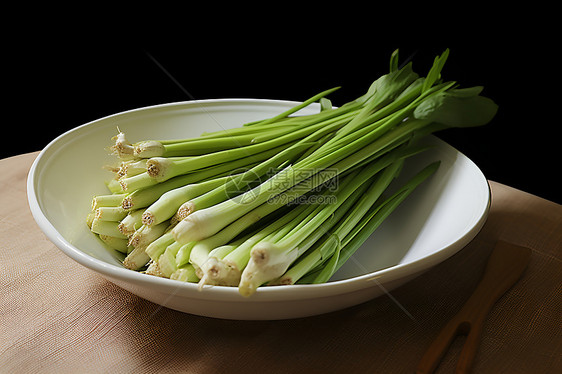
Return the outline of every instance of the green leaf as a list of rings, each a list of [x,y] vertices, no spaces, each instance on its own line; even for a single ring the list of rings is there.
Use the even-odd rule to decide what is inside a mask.
[[[392,72],[398,70],[399,52],[399,50],[397,49],[391,54],[390,63],[390,67],[389,71]]]
[[[468,89],[453,89],[430,96],[419,104],[414,112],[414,117],[418,119],[425,119],[451,127],[472,127],[485,125],[493,119],[498,109],[497,104],[492,100],[486,97],[477,94],[481,91],[480,87]]]
[[[434,85],[433,84],[439,80],[441,76],[441,72],[448,57],[449,53],[449,49],[446,49],[441,56],[437,56],[434,61],[434,63],[428,74],[426,78],[422,90],[422,93]]]
[[[373,97],[372,106],[377,107],[380,105],[385,105],[397,97],[414,82],[420,77],[412,69],[412,64],[409,63],[399,70],[396,70],[391,73],[384,75],[376,81],[375,90]]]
[[[398,70],[394,70],[387,74],[383,75],[373,82],[368,89],[368,92],[354,101],[358,103],[367,103],[368,111],[375,109],[381,105],[385,105],[390,101],[394,99],[402,93],[408,86],[419,78],[419,75],[413,71],[411,62],[405,65],[405,66]]]
[[[476,86],[472,87],[459,89],[449,89],[448,94],[455,97],[462,98],[470,97],[480,95],[481,91],[482,93],[483,87],[481,86]]]
[[[321,111],[332,110],[333,106],[331,100],[327,99],[329,98],[322,97],[319,101]]]

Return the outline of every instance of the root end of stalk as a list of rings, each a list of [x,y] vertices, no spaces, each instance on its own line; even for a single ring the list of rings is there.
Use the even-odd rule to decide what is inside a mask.
[[[134,148],[130,142],[126,139],[125,134],[120,131],[117,135],[112,138],[115,140],[115,144],[110,147],[112,154],[116,155],[120,158],[126,160],[134,158]]]
[[[154,157],[149,159],[146,164],[146,169],[149,176],[153,178],[157,178],[162,177],[164,173],[171,161],[165,158],[158,157]]]
[[[125,191],[127,191],[128,186],[127,185],[125,181],[121,180],[119,181],[119,185],[120,185],[122,190]]]
[[[200,267],[194,266],[195,269],[195,273],[198,278],[202,279],[204,275],[203,272],[203,271]]]
[[[139,263],[133,259],[124,258],[123,265],[126,269],[131,270],[138,271],[147,263]]]
[[[160,269],[159,265],[157,262],[151,261],[148,267],[145,272],[145,274],[146,274],[159,277],[165,277],[165,276]]]
[[[120,168],[113,166],[109,165],[105,165],[101,167],[103,168],[101,169],[106,170],[115,174],[116,174],[115,178],[118,179],[121,168]]]
[[[145,141],[138,144],[134,147],[134,154],[136,157],[145,158],[159,157],[163,155],[165,151],[164,146],[160,142],[156,141]]]
[[[156,177],[159,175],[160,171],[159,167],[156,165],[152,163],[148,163],[150,164],[147,164],[147,171],[150,177]]]
[[[154,216],[152,213],[148,212],[144,212],[142,216],[142,223],[147,226],[153,225],[155,222]]]
[[[258,287],[269,282],[283,282],[290,281],[290,278],[279,279],[286,271],[289,266],[296,258],[296,251],[289,252],[280,250],[275,244],[267,242],[261,242],[252,249],[251,253],[250,260],[242,273],[238,291],[244,296],[249,296],[255,292]]]
[[[240,282],[241,272],[237,269],[236,265],[210,256],[201,268],[202,277],[200,277],[200,284],[210,285],[231,286],[238,286]]]
[[[91,230],[93,222],[93,221],[95,218],[95,213],[91,212],[87,215],[86,219],[86,223],[90,230]]]
[[[126,176],[127,174],[127,168],[128,166],[126,164],[122,164],[118,171],[116,173],[116,179],[120,179]]]
[[[180,221],[184,219],[194,212],[195,208],[194,203],[190,201],[187,202],[182,204],[178,210],[177,211],[175,216],[178,221]]]
[[[136,270],[138,267],[136,263],[130,259],[129,258],[125,258],[123,262],[123,266],[128,269],[131,270]]]
[[[139,245],[141,238],[142,235],[137,231],[135,231],[129,238],[129,240],[128,245],[136,248]]]
[[[259,248],[254,250],[251,253],[251,257],[255,264],[264,264],[268,262],[269,256],[268,252],[263,249]]]
[[[255,262],[253,265],[251,260],[250,262],[246,267],[243,272],[241,278],[238,288],[240,294],[245,297],[249,297],[255,293],[257,289],[262,283],[256,278],[260,277],[260,269],[255,267]]]
[[[126,258],[125,258],[123,262],[123,266],[128,269],[130,270],[132,269],[130,261]]]
[[[203,239],[205,236],[198,222],[188,219],[184,219],[179,222],[172,230],[172,234],[174,238],[177,242],[181,244],[185,244]]]
[[[203,290],[207,285],[207,287],[211,287],[214,285],[211,281],[210,283],[206,274],[201,277],[198,283],[198,291],[203,291]]]
[[[257,288],[254,284],[246,282],[243,283],[239,283],[241,284],[238,286],[239,293],[244,297],[249,297],[253,295],[256,292]]]
[[[120,223],[118,226],[118,230],[124,235],[128,236],[128,237],[132,235],[134,232],[134,230],[129,229],[124,223]]]
[[[217,280],[220,274],[220,269],[217,265],[210,267],[208,270],[208,276],[212,279],[213,279]]]
[[[133,203],[131,198],[129,197],[127,197],[123,199],[122,204],[122,208],[125,210],[129,210],[133,208]]]

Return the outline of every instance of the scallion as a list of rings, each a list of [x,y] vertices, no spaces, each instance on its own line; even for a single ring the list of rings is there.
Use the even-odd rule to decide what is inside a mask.
[[[116,166],[106,167],[114,176],[105,182],[108,192],[94,197],[86,222],[91,230],[109,247],[126,255],[123,263],[126,268],[182,282],[198,282],[200,289],[210,286],[235,286],[243,296],[249,296],[263,286],[327,282],[394,210],[422,183],[435,173],[440,162],[432,163],[400,186],[396,180],[409,158],[428,149],[419,145],[419,139],[446,128],[480,126],[490,122],[496,114],[497,104],[481,95],[482,87],[459,88],[458,82],[443,80],[443,70],[449,50],[438,56],[425,77],[414,72],[412,62],[400,68],[398,50],[391,55],[389,72],[373,82],[363,95],[336,108],[332,107],[329,95],[340,87],[323,91],[279,114],[240,125],[232,129],[204,133],[197,137],[178,139],[146,139],[131,144],[119,129],[110,150],[117,158]],[[300,115],[300,110],[314,103],[320,103],[318,112]]]

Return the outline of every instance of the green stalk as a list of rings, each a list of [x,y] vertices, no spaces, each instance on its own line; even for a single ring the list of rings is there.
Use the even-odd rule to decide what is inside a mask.
[[[317,101],[335,91],[341,87],[336,87],[323,91],[316,95],[293,107],[286,111],[262,121],[256,122],[253,124],[247,124],[244,126],[249,126],[257,124],[261,125],[265,125],[279,120],[283,118],[287,117],[296,112]]]
[[[126,254],[128,253],[128,240],[123,238],[119,238],[105,235],[98,235],[101,240],[108,246],[113,249],[121,253]]]
[[[186,176],[191,182],[186,182],[186,184],[201,181],[209,178],[231,173],[239,168],[250,167],[257,163],[268,159],[284,149],[283,146],[271,149],[252,155],[248,157],[217,164],[206,168],[202,168],[195,171],[185,173],[176,177]],[[119,181],[124,191],[129,193],[157,185],[170,179],[164,180],[155,179],[148,174],[148,172],[145,172],[129,178],[124,178]]]
[[[172,245],[175,241],[170,231],[168,231],[152,242],[146,247],[145,252],[153,261],[157,261],[162,254],[168,246]]]
[[[120,206],[110,207],[98,207],[95,211],[95,218],[101,221],[120,221],[127,216],[128,212]]]
[[[129,237],[129,244],[135,247],[143,247],[145,248],[151,243],[165,233],[168,228],[170,227],[168,223],[164,222],[157,225],[149,226],[143,225],[138,229],[136,230],[134,234]]]
[[[389,198],[384,201],[376,212],[371,213],[370,217],[364,225],[360,224],[356,226],[351,234],[345,238],[344,245],[336,270],[340,268],[345,262],[388,216],[423,182],[436,172],[440,165],[440,161],[436,161],[425,167],[407,182],[406,185],[396,192]],[[352,240],[359,235],[353,245],[350,245]]]
[[[135,156],[142,158],[165,157],[176,157],[197,156],[209,153],[212,153],[229,149],[247,146],[275,138],[295,130],[291,127],[282,126],[281,128],[274,128],[266,130],[258,131],[254,133],[237,135],[225,137],[212,137],[206,138],[202,137],[181,141],[165,143],[153,140],[140,142],[135,147]]]
[[[178,268],[175,259],[177,254],[182,246],[178,243],[174,242],[167,247],[163,253],[159,256],[158,261],[158,265],[161,272],[163,276],[169,278]]]
[[[106,186],[109,192],[113,194],[119,194],[124,193],[124,192],[119,180],[114,178],[106,182]]]
[[[176,271],[170,275],[170,279],[185,282],[198,283],[199,279],[196,274],[195,268],[190,264],[187,264],[181,267],[178,267]]]
[[[251,296],[260,285],[280,277],[296,259],[308,249],[332,227],[355,202],[358,197],[364,192],[368,185],[366,182],[371,180],[380,170],[375,163],[348,175],[336,191],[337,202],[318,206],[304,225],[300,225],[297,229],[291,231],[280,240],[275,243],[263,241],[252,247],[250,260],[242,273],[239,285],[239,292],[244,296]]]
[[[358,143],[365,143],[363,137],[349,145],[334,151],[331,155],[327,155],[319,159],[302,161],[303,166],[297,164],[278,173],[260,185],[234,199],[222,202],[211,207],[194,212],[178,224],[174,229],[176,240],[185,242],[200,240],[217,232],[227,225],[258,206],[262,204],[273,196],[280,194],[304,181],[306,176],[306,171],[313,170],[322,170],[329,167],[341,173],[370,157],[375,153],[385,148],[388,144],[407,137],[414,131],[427,125],[428,121],[418,120],[410,120],[403,123],[393,131],[382,136],[371,143],[356,151],[354,147]],[[313,184],[312,188],[319,186]]]
[[[127,210],[145,208],[156,202],[164,193],[187,185],[197,183],[211,179],[222,178],[237,170],[236,169],[254,165],[249,164],[249,160],[242,159],[235,162],[226,163],[191,173],[175,177],[159,183],[155,182],[150,185],[136,189],[125,197],[122,202],[122,207]],[[276,150],[272,150],[265,155],[262,154],[261,157],[265,157]],[[154,179],[148,177],[148,180],[154,181]]]
[[[152,140],[140,142],[134,145],[136,156],[145,158],[156,157],[176,157],[192,149],[197,151],[204,150],[208,153],[219,150],[221,147],[225,149],[243,146],[263,142],[304,127],[345,115],[350,116],[350,112],[353,108],[349,106],[332,110],[329,113],[325,110],[319,113],[292,117],[283,117],[273,122],[261,123],[267,120],[262,120],[252,123],[252,128],[242,127],[210,133],[205,133],[199,137],[180,140]],[[295,112],[294,107],[289,112]]]
[[[215,188],[223,187],[232,177],[228,176],[208,180],[197,183],[187,184],[170,190],[164,193],[146,209],[142,217],[143,224],[148,225],[158,224],[172,218],[182,204]]]
[[[295,165],[295,168],[304,167],[315,169],[322,169],[328,167],[344,171],[353,166],[369,158],[374,154],[380,154],[379,152],[388,148],[389,145],[400,144],[401,141],[410,139],[411,135],[415,132],[429,125],[430,121],[412,119],[408,119],[389,131],[383,131],[382,135],[376,133],[381,127],[370,133],[363,136],[342,147],[335,149],[329,154],[303,161],[304,166],[299,165]]]
[[[393,123],[397,123],[405,118],[411,110],[411,105],[416,98],[420,96],[424,79],[421,78],[415,81],[398,96],[396,100],[370,114],[366,112],[361,118],[356,117],[349,123],[333,138],[324,144],[322,148],[328,152],[330,148],[336,147],[351,139],[355,139],[362,135],[367,133],[386,122],[390,116],[395,116]]]
[[[321,266],[334,255],[339,253],[338,249],[344,239],[367,213],[380,197],[394,179],[399,173],[405,160],[401,159],[384,169],[360,199],[346,215],[346,217],[337,223],[336,227],[326,236],[324,240],[317,242],[314,249],[308,252],[278,280],[278,284],[293,284],[314,268]]]
[[[122,202],[126,195],[122,194],[110,194],[108,195],[98,195],[93,197],[91,206],[93,211],[101,207],[112,207],[121,206]]]
[[[214,139],[244,135],[258,135],[262,133],[268,132],[274,129],[291,129],[299,126],[299,123],[292,121],[293,117],[289,117],[272,123],[261,126],[259,125],[249,127],[245,126],[241,126],[230,129],[224,129],[211,132],[203,132],[200,137],[188,139],[185,141],[195,141],[202,138],[205,139]],[[167,141],[159,141],[165,145]],[[256,124],[263,119],[255,122]]]
[[[298,283],[323,283],[329,280],[333,275],[355,252],[382,223],[419,185],[433,174],[438,169],[440,162],[433,162],[424,168],[413,177],[403,186],[389,197],[371,207],[368,213],[364,215],[360,221],[346,236],[341,243],[341,249],[337,255],[337,262],[328,270],[320,268],[312,271],[301,279]]]
[[[224,245],[214,248],[209,254],[209,258],[223,259],[224,257],[236,249],[241,243],[233,243],[231,244]]]
[[[127,176],[117,180],[120,186],[121,190],[125,193],[130,193],[134,191],[156,185],[159,182],[150,177],[146,171],[139,174],[132,176]]]
[[[121,233],[118,228],[119,222],[111,221],[104,221],[94,218],[91,224],[90,230],[94,233],[100,235],[104,235],[124,239],[128,237]]]
[[[137,230],[142,226],[142,214],[144,213],[144,209],[135,210],[129,211],[127,216],[121,220],[118,226],[119,231],[124,235],[128,237],[132,235]]]
[[[240,280],[240,276],[250,257],[250,251],[256,244],[280,231],[288,231],[308,216],[316,208],[312,205],[301,205],[291,210],[286,214],[275,220],[246,239],[241,244],[237,245],[227,254],[222,258],[213,255],[217,247],[211,251],[208,251],[209,247],[197,246],[192,253],[191,262],[196,268],[200,268],[200,287],[207,285],[220,285],[237,286]]]
[[[194,211],[210,207],[226,200],[231,197],[229,193],[232,189],[239,190],[249,185],[249,183],[263,176],[268,172],[282,165],[292,162],[298,154],[307,149],[307,152],[311,151],[321,145],[321,140],[332,134],[335,129],[347,121],[346,115],[342,115],[337,118],[330,118],[322,122],[326,127],[309,135],[266,161],[259,164],[250,169],[238,178],[230,181],[226,184],[224,188],[218,188],[194,199],[181,206],[178,210],[178,220],[184,219]]]
[[[406,145],[390,154],[393,158],[386,157],[390,162],[385,164],[380,162],[383,158],[378,161],[383,171],[370,188],[356,205],[353,211],[349,213],[345,221],[338,222],[338,228],[332,233],[327,234],[324,239],[315,243],[313,248],[297,261],[275,284],[293,284],[312,269],[321,265],[337,248],[341,248],[341,240],[353,226],[353,222],[364,215],[365,209],[373,204],[373,200],[380,196],[388,186],[392,180],[400,171],[405,159],[425,150],[427,148],[422,148],[411,145]]]
[[[87,222],[92,231],[117,232],[122,236],[115,246],[128,253],[123,263],[125,267],[137,270],[150,263],[146,273],[189,282],[198,281],[200,288],[207,284],[237,285],[241,294],[247,297],[263,284],[325,283],[380,224],[413,190],[436,170],[438,164],[431,164],[387,199],[381,197],[401,169],[404,159],[422,150],[413,146],[417,139],[444,128],[475,126],[487,123],[495,115],[497,107],[493,101],[479,96],[481,88],[456,89],[456,82],[441,82],[441,71],[448,56],[448,49],[435,62],[425,78],[421,78],[413,71],[410,63],[399,69],[397,51],[391,55],[389,73],[374,81],[364,95],[335,109],[326,97],[340,87],[321,92],[302,103],[272,117],[247,123],[235,129],[217,131],[192,138],[130,143],[120,130],[111,149],[122,161],[120,169],[112,168],[118,177],[105,183],[111,194],[94,198]],[[303,198],[332,193],[327,182],[337,180],[342,183],[336,192],[337,202],[324,205],[303,205]],[[315,102],[320,102],[320,113],[299,116],[298,111]],[[209,189],[193,191],[193,185],[209,183]],[[138,213],[144,210],[145,220],[139,220]],[[183,219],[184,206],[189,215]],[[136,210],[128,214],[123,208]]]
[[[169,158],[156,157],[148,160],[147,165],[148,175],[159,181],[163,181],[176,176],[221,163],[247,157],[279,147],[288,147],[295,142],[308,136],[319,130],[324,132],[341,127],[340,121],[332,121],[328,126],[323,122],[308,126],[264,142],[243,147],[210,153],[199,156],[191,157]]]
[[[133,249],[128,253],[123,262],[123,266],[128,269],[138,271],[148,264],[151,258],[145,253],[145,247],[138,246],[140,247],[132,247]]]
[[[392,105],[394,98],[398,97],[406,88],[417,81],[418,75],[412,71],[411,64],[408,64],[401,69],[394,71],[382,76],[373,83],[374,93],[366,100],[362,109],[342,130],[336,137],[336,139],[356,130],[358,128],[362,126],[366,119],[383,107],[387,105]],[[394,101],[394,104],[400,103],[400,101]],[[385,116],[382,113],[378,115]]]
[[[400,130],[404,127],[409,128],[404,124],[417,120],[413,118],[409,118],[414,112],[416,107],[432,96],[438,95],[454,86],[455,82],[448,82],[435,87],[422,93],[407,105],[399,109],[388,116],[383,118],[378,118],[378,113],[375,114],[362,124],[362,127],[353,132],[347,134],[343,137],[339,137],[331,140],[317,150],[312,156],[309,161],[315,161],[327,157],[335,159],[334,152],[337,151],[341,154],[346,155],[341,147],[349,147],[347,149],[356,149],[365,146],[394,131]],[[434,121],[428,120],[423,120],[423,122],[416,122],[422,126],[409,131],[419,130]]]
[[[180,221],[172,231],[175,239],[181,243],[195,243],[194,247],[189,258],[182,257],[182,259],[177,258],[177,263],[181,265],[185,264],[188,260],[196,264],[203,264],[208,258],[209,253],[215,248],[226,244],[247,230],[259,221],[267,217],[277,210],[286,207],[287,201],[271,201],[263,204],[242,216],[216,233],[203,239],[195,241],[189,241],[184,237],[185,232],[181,227],[187,220]],[[305,192],[293,190],[286,193],[289,201]],[[196,266],[197,270],[200,267]],[[176,229],[180,226],[179,230]]]
[[[160,224],[148,227],[143,225],[129,238],[129,245],[134,248],[123,261],[123,265],[127,268],[133,270],[138,270],[144,266],[150,261],[150,257],[146,252],[146,248],[154,241],[165,233],[169,226],[166,222]]]
[[[206,208],[214,205],[240,194],[245,189],[253,182],[257,181],[269,172],[286,162],[291,162],[312,145],[308,143],[308,139],[303,139],[304,141],[296,143],[291,147],[287,148],[263,162],[230,179],[223,185],[191,199],[180,206],[177,210],[177,219],[180,220],[185,218],[194,211]],[[315,140],[311,138],[310,141]]]
[[[306,218],[302,218],[295,227],[282,238],[276,242],[278,249],[288,251],[297,247],[326,220],[331,217],[348,198],[367,181],[371,178],[374,173],[378,172],[378,168],[375,167],[371,169],[358,170],[347,176],[339,182],[338,190],[334,192],[327,189],[323,194],[326,198],[329,194],[335,197],[337,201],[325,204],[324,202],[316,205],[314,211],[310,212]]]
[[[189,242],[191,243],[182,244],[178,252],[176,256],[176,266],[179,268],[189,263],[190,254],[193,249],[193,247],[198,243],[194,242]]]
[[[255,233],[251,232],[225,245],[219,246],[214,249],[209,253],[209,257],[213,257],[218,259],[222,259],[237,248],[239,246],[252,237]]]
[[[244,224],[233,225],[218,233],[208,238],[199,241],[194,247],[191,253],[190,262],[197,268],[203,268],[207,262],[211,251],[218,247],[229,243],[232,239],[238,235],[251,224],[257,222],[262,218],[262,214],[255,214],[252,216],[245,216],[246,219],[241,221]],[[229,262],[229,266],[235,266],[235,264],[245,261],[240,256],[245,254],[245,249],[249,247],[282,226],[289,224],[297,217],[300,212],[299,210],[294,210],[274,221],[264,228],[254,234],[243,243],[238,246],[234,251],[225,256],[224,260]],[[237,261],[234,260],[236,257]]]
[[[146,171],[146,160],[130,160],[121,162],[121,166],[116,172],[117,179],[125,177],[131,177],[142,173]]]
[[[244,201],[251,201],[253,197],[259,195],[259,191],[263,185],[262,183],[257,189],[253,189],[246,193],[242,199],[232,199],[225,201],[225,189],[211,191],[207,194],[203,195],[191,202],[181,210],[180,214],[185,210],[186,214],[181,214],[180,219],[184,219],[189,214],[194,211],[205,211],[205,209],[215,209],[220,204],[244,204]],[[175,229],[176,240],[186,243],[190,241],[195,241],[200,240],[205,236],[197,236],[191,239],[183,237],[189,229],[190,222],[184,220],[179,223],[179,228]],[[251,174],[263,175],[263,172],[275,164],[271,161],[276,159],[275,157],[267,163],[258,165],[254,168],[249,170],[246,174],[253,175]],[[331,130],[328,126],[323,129],[301,140],[301,142],[311,141],[326,136]],[[246,207],[237,218],[264,202],[268,198],[263,193],[259,203],[254,203],[250,209]],[[299,142],[277,156],[280,156],[297,148],[303,144]],[[299,195],[295,192],[285,195],[295,197]],[[317,184],[310,187],[310,190],[319,186]],[[240,205],[234,208],[241,208]]]
[[[336,235],[328,233],[326,234],[324,239],[317,241],[303,256],[299,257],[281,277],[268,283],[270,285],[289,285],[294,284],[311,271],[311,269],[315,269],[319,267],[325,259],[322,253],[333,253],[338,250],[341,246],[339,238]]]

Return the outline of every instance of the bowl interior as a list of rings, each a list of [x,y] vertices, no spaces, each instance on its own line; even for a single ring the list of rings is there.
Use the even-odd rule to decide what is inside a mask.
[[[91,198],[97,194],[108,193],[102,181],[112,177],[102,166],[115,163],[115,157],[109,155],[107,149],[118,128],[133,142],[148,139],[184,138],[199,135],[203,132],[232,128],[246,122],[269,117],[294,106],[294,101],[243,100],[215,100],[168,104],[130,111],[103,118],[76,128],[60,136],[46,147],[36,161],[32,175],[33,208],[44,221],[42,226],[50,238],[71,248],[71,253],[99,260],[109,266],[122,268],[120,255],[104,246],[89,230],[85,223],[86,216],[90,210]],[[381,270],[421,261],[453,246],[458,250],[471,238],[475,227],[486,213],[489,201],[488,183],[480,171],[467,157],[432,135],[427,141],[433,148],[409,160],[401,176],[395,183],[400,183],[432,161],[441,160],[441,165],[437,173],[414,192],[383,224],[376,232],[333,278],[331,282],[352,278]],[[300,113],[310,113],[319,109],[314,105],[304,109]]]

